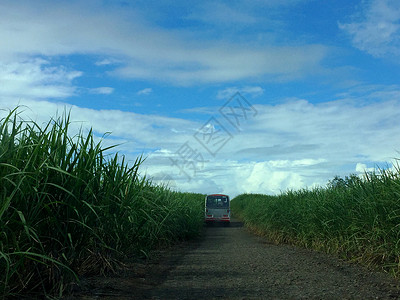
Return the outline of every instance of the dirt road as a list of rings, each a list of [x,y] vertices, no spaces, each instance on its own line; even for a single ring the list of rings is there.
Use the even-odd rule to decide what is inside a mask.
[[[92,287],[98,291],[95,298],[110,299],[400,299],[400,282],[394,280],[385,274],[369,271],[362,267],[348,263],[326,255],[286,245],[274,245],[247,232],[240,222],[233,222],[231,227],[216,226],[205,228],[204,236],[196,242],[185,244],[171,252],[167,251],[151,264],[139,266],[136,271],[100,287],[94,283]],[[86,294],[83,299],[95,299]]]

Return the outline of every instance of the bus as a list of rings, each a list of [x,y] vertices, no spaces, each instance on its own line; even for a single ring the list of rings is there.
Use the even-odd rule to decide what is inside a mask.
[[[228,226],[230,225],[230,200],[228,195],[220,194],[211,194],[206,196],[205,201],[205,220],[206,224],[210,224],[216,222],[221,222]]]

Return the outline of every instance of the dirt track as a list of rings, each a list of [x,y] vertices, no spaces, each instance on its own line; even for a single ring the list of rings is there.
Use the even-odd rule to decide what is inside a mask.
[[[217,226],[205,228],[204,236],[197,241],[185,244],[171,251],[166,251],[150,264],[144,265],[136,264],[134,270],[120,277],[88,282],[86,287],[88,290],[81,295],[80,299],[245,299],[400,299],[400,282],[391,279],[388,275],[369,271],[359,266],[351,264],[323,254],[286,245],[275,245],[248,233],[239,222],[234,222],[230,228]]]

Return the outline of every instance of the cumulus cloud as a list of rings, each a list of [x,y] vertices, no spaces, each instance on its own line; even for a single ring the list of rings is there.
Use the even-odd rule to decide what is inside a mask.
[[[375,102],[375,93],[371,87],[369,96],[354,97],[333,101],[313,104],[303,99],[292,99],[277,105],[256,105],[258,114],[243,125],[243,130],[239,133],[225,125],[234,137],[211,158],[203,147],[189,136],[189,141],[194,149],[202,153],[207,161],[203,170],[196,175],[191,182],[186,182],[179,169],[170,165],[170,174],[188,190],[202,192],[197,185],[197,180],[206,180],[211,185],[230,193],[257,192],[274,194],[287,189],[298,189],[306,186],[311,187],[325,184],[336,175],[344,176],[354,172],[360,172],[371,164],[384,165],[390,163],[393,157],[400,148],[400,142],[396,137],[400,136],[400,100],[392,97],[393,86],[383,102]],[[179,148],[171,149],[173,154]],[[223,123],[223,118],[218,119]]]
[[[245,192],[278,193],[282,190],[301,188],[307,186],[323,185],[336,175],[347,175],[355,171],[360,172],[368,165],[384,162],[389,162],[400,148],[399,136],[400,132],[400,100],[390,98],[390,92],[387,99],[379,103],[363,98],[349,98],[336,101],[313,104],[303,99],[295,99],[275,105],[257,105],[258,116],[248,119],[243,125],[242,131],[238,132],[224,122],[223,118],[219,119],[234,137],[212,157],[193,136],[204,123],[184,119],[111,110],[95,110],[41,100],[20,99],[20,104],[29,107],[22,115],[41,123],[45,123],[58,112],[71,109],[71,119],[77,131],[81,126],[93,128],[100,138],[105,132],[111,132],[111,137],[105,140],[105,144],[123,143],[116,150],[126,154],[129,161],[134,161],[137,155],[144,153],[147,158],[142,169],[143,174],[154,175],[162,181],[161,175],[165,173],[172,177],[174,183],[180,190],[202,192],[225,192],[233,195]],[[199,169],[189,181],[179,168],[172,163],[171,158],[177,158],[180,147],[187,142],[195,152],[204,157],[204,167]],[[11,108],[15,107],[15,98],[1,97],[0,108]]]
[[[376,169],[372,167],[368,168],[366,164],[362,163],[357,163],[356,166],[355,171],[359,173],[372,172]]]
[[[390,159],[393,154],[400,146],[394,137],[400,135],[400,129],[397,120],[400,116],[399,100],[390,100],[378,103],[367,103],[361,99],[349,99],[315,104],[300,99],[274,106],[256,105],[258,114],[248,132],[252,135],[252,130],[263,133],[263,139],[252,138],[252,156],[256,155],[258,147],[269,147],[269,151],[265,151],[266,155],[277,156],[281,150],[282,155],[292,156],[288,149],[299,155],[321,153],[333,161],[345,163],[345,161],[357,161],[356,155],[363,155],[370,161],[384,161]],[[304,141],[311,146],[304,147]],[[257,154],[262,158],[262,150]],[[269,142],[266,146],[265,139]]]
[[[368,1],[362,13],[361,19],[355,22],[344,24],[339,23],[339,28],[350,34],[354,46],[359,49],[377,57],[390,56],[400,56],[400,2],[396,0],[371,0],[373,1]]]
[[[260,162],[254,164],[251,169],[250,175],[244,180],[241,187],[245,192],[250,193],[258,193],[258,191],[269,194],[277,194],[288,189],[296,189],[303,185],[304,183],[301,176],[297,173],[289,170],[277,170],[272,166],[270,166],[270,162]]]
[[[282,190],[322,184],[339,172],[353,172],[355,161],[357,173],[372,162],[388,161],[400,147],[397,137],[400,133],[398,122],[400,118],[399,87],[393,86],[389,89],[360,87],[364,94],[359,98],[346,94],[341,95],[342,100],[315,104],[303,99],[294,98],[276,105],[255,105],[258,115],[247,119],[239,132],[218,113],[218,109],[207,107],[195,110],[213,115],[234,137],[212,157],[192,136],[205,124],[203,122],[116,110],[97,110],[68,105],[61,102],[65,98],[75,95],[77,91],[106,95],[114,93],[113,87],[102,86],[91,89],[74,87],[75,81],[86,74],[72,67],[55,65],[59,58],[70,55],[82,55],[107,74],[132,79],[163,81],[179,85],[193,85],[205,83],[217,83],[222,88],[215,96],[220,99],[228,99],[239,90],[245,97],[262,99],[265,89],[257,84],[237,86],[230,82],[241,80],[280,81],[303,77],[321,69],[321,63],[327,56],[328,48],[318,44],[277,45],[272,42],[246,42],[237,37],[211,38],[201,30],[193,30],[162,28],[142,15],[142,11],[116,5],[104,6],[97,1],[61,1],[39,0],[34,5],[28,0],[17,1],[5,0],[0,2],[0,39],[5,42],[0,49],[0,107],[12,109],[18,103],[27,107],[22,115],[44,124],[58,112],[71,109],[71,120],[78,130],[80,126],[93,127],[99,137],[106,132],[111,132],[111,137],[105,140],[105,144],[121,143],[118,149],[133,160],[142,152],[148,157],[143,166],[145,171],[160,181],[164,173],[169,174],[179,188],[189,191],[238,193],[246,192],[276,193]],[[368,1],[361,18],[352,23],[338,25],[349,34],[355,46],[375,56],[399,53],[399,5],[394,0]],[[230,24],[256,24],[259,20],[247,11],[238,9],[245,2],[237,1],[239,6],[209,3],[188,19],[226,26]],[[205,158],[204,167],[189,182],[180,169],[171,165],[170,157],[176,156],[177,151],[186,141]],[[302,0],[270,1],[256,1],[270,7],[297,3]],[[147,95],[153,92],[150,87],[137,91],[137,95]],[[223,9],[228,15],[221,16]],[[375,99],[383,99],[379,104]]]

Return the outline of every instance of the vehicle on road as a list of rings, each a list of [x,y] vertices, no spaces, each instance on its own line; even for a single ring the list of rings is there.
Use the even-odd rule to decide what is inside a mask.
[[[223,223],[228,226],[230,225],[230,200],[228,195],[220,194],[211,194],[206,196],[205,201],[205,220],[206,224],[211,224],[216,222]]]

